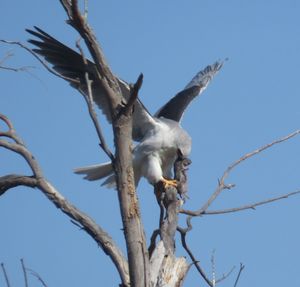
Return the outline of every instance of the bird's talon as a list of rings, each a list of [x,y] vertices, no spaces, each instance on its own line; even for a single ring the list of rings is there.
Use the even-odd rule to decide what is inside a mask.
[[[161,180],[165,189],[172,186],[172,187],[176,187],[176,189],[178,185],[177,180],[166,179],[164,178]]]

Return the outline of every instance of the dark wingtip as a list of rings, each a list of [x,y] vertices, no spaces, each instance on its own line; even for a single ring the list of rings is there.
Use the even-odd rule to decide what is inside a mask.
[[[33,34],[37,33],[37,31],[39,32],[43,32],[39,27],[35,26],[33,26],[33,29],[29,28],[26,28],[25,31],[29,33],[35,35]]]
[[[54,40],[53,37],[52,37],[47,33],[40,28],[36,26],[34,26],[34,29],[36,30],[30,29],[25,29],[25,31],[34,36],[44,41],[46,39],[50,39]]]

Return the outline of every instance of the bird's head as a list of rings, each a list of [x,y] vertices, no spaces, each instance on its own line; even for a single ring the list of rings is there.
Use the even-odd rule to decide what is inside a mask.
[[[177,138],[177,154],[183,158],[188,158],[191,151],[192,142],[191,138],[187,133],[186,131],[182,130],[181,130]]]

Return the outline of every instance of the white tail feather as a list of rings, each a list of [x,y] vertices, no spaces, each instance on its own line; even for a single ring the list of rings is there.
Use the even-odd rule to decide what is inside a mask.
[[[111,162],[107,162],[107,163],[100,164],[83,167],[78,168],[74,169],[74,173],[78,174],[82,174],[86,176],[83,178],[92,181],[102,179],[110,175],[112,175],[113,171],[112,165]]]

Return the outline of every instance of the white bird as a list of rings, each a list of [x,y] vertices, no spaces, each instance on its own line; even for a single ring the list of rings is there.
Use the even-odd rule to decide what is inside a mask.
[[[153,116],[148,112],[139,99],[136,102],[134,107],[132,137],[138,143],[133,150],[133,165],[136,187],[141,177],[145,177],[153,185],[161,182],[166,186],[171,185],[176,186],[176,181],[172,180],[172,171],[174,163],[179,154],[184,157],[188,157],[191,150],[191,139],[187,132],[181,127],[180,122],[183,114],[187,106],[194,98],[202,93],[212,79],[221,68],[223,64],[222,62],[216,62],[196,74],[183,90],[177,94],[169,101]],[[85,66],[81,55],[61,43],[39,28],[35,27],[36,31],[32,30],[26,30],[40,40],[29,40],[29,42],[39,48],[32,50],[44,57],[44,59],[53,65],[53,69],[63,76],[73,80],[69,83],[82,93],[87,93],[85,74],[87,71],[91,80],[96,79],[96,67],[94,63],[90,61]],[[73,171],[78,174],[84,174],[86,180],[97,180],[106,178],[102,185],[115,186],[115,178],[113,168],[111,162],[78,168]],[[92,85],[93,100],[106,116],[109,122],[111,122],[107,99],[103,87],[95,80]],[[120,89],[125,100],[130,96],[130,86],[125,82],[117,78]]]

